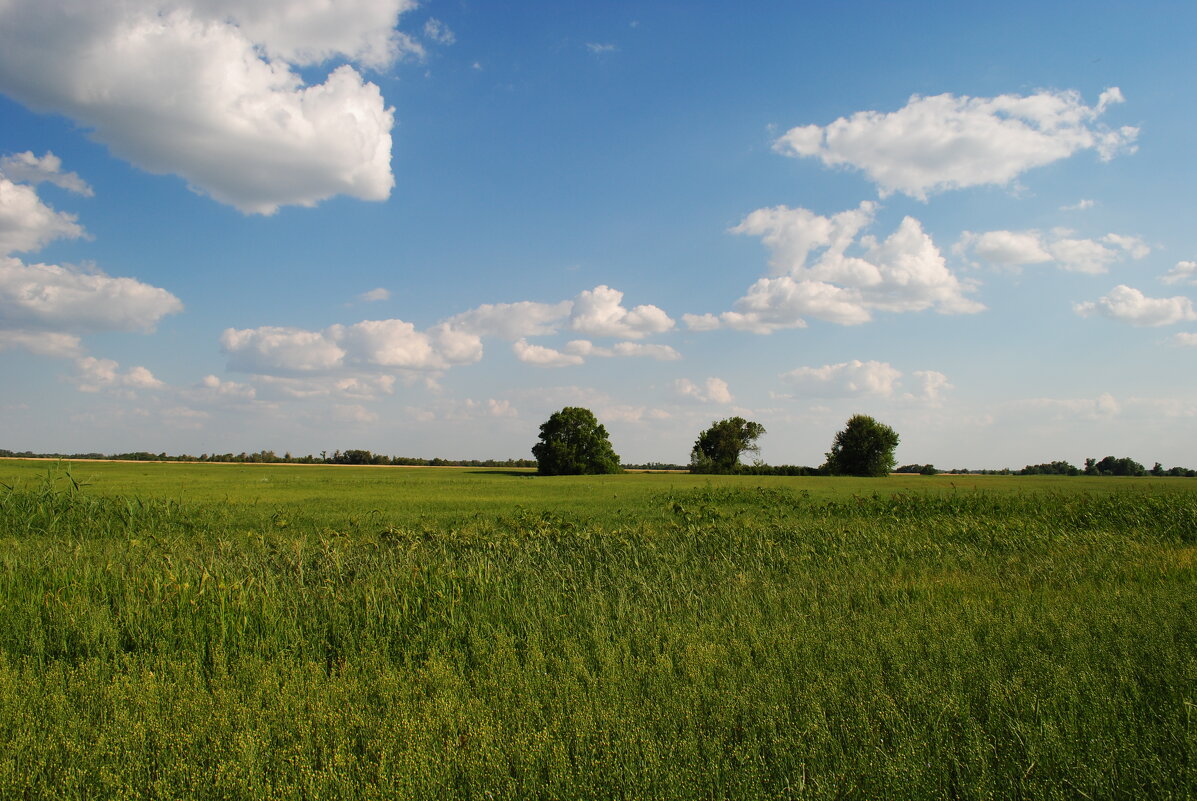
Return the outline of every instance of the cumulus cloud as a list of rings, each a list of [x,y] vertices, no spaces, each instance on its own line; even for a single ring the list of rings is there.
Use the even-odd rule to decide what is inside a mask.
[[[1046,234],[1037,230],[1016,231],[998,230],[978,234],[966,230],[953,250],[962,255],[972,254],[990,264],[1007,267],[1053,262],[1062,270],[1093,274],[1106,273],[1110,265],[1127,258],[1138,260],[1148,255],[1152,249],[1139,237],[1109,233],[1097,239],[1075,238],[1068,229],[1055,229]]]
[[[783,328],[804,327],[808,316],[848,326],[871,321],[873,311],[912,312],[932,308],[941,313],[975,313],[985,307],[965,296],[972,288],[949,271],[943,256],[917,220],[907,216],[893,233],[883,241],[860,234],[873,220],[877,205],[866,201],[857,208],[825,218],[806,209],[781,206],[756,210],[730,231],[759,236],[771,253],[770,268],[772,276],[759,279],[730,310],[719,315],[687,315],[682,318],[693,331],[725,327],[765,334]]]
[[[13,0],[0,6],[0,90],[36,110],[63,113],[86,127],[116,155],[151,173],[180,175],[196,190],[248,213],[272,214],[280,205],[311,205],[339,193],[370,201],[387,199],[394,183],[390,167],[392,109],[386,107],[378,86],[365,81],[351,63],[341,63],[319,83],[307,84],[296,68],[343,60],[378,69],[418,47],[394,29],[400,13],[415,5],[411,0],[354,0],[336,4],[291,0],[269,3],[247,3],[234,0],[148,0],[139,4],[115,0],[70,0],[49,4],[36,0]]]
[[[1184,332],[1174,335],[1173,340],[1175,344],[1187,347],[1197,347],[1197,333]]]
[[[94,193],[91,187],[74,172],[63,172],[60,158],[48,151],[41,157],[37,157],[31,151],[0,157],[0,173],[15,182],[36,185],[40,183],[47,182],[85,197],[91,197]]]
[[[902,373],[886,362],[853,360],[848,362],[818,367],[801,367],[782,374],[782,379],[793,385],[798,393],[805,396],[825,398],[866,396],[892,397]]]
[[[933,193],[979,185],[1008,185],[1024,171],[1060,160],[1083,150],[1095,150],[1104,162],[1121,152],[1134,152],[1138,129],[1128,126],[1113,130],[1096,121],[1110,105],[1125,100],[1117,87],[1103,91],[1096,106],[1085,106],[1078,92],[1044,90],[1027,96],[1003,95],[987,99],[945,94],[928,97],[913,95],[904,107],[894,112],[862,111],[824,126],[810,125],[793,128],[775,141],[773,149],[788,156],[817,158],[826,166],[858,169],[877,185],[882,198],[896,191],[924,201]]]
[[[1080,199],[1076,204],[1061,206],[1060,211],[1081,211],[1086,210],[1095,206],[1095,201],[1088,199]]]
[[[600,347],[588,340],[571,340],[563,349],[565,353],[586,357],[637,357],[650,358],[662,361],[671,361],[681,359],[681,354],[671,347],[666,345],[625,342],[620,342],[609,348]]]
[[[680,397],[705,403],[728,404],[734,402],[734,397],[730,392],[728,383],[724,380],[716,377],[709,377],[701,384],[697,384],[689,379],[677,379],[674,383],[674,390]]]
[[[43,203],[32,186],[16,183],[4,174],[0,174],[0,256],[16,252],[37,251],[51,241],[62,238],[77,238],[85,236],[85,232],[74,215],[57,211]]]
[[[85,392],[95,392],[112,389],[146,389],[151,390],[162,389],[165,385],[146,368],[141,366],[135,366],[123,372],[119,372],[119,364],[114,360],[97,358],[88,356],[77,359],[76,364],[79,371],[76,381],[78,388]]]
[[[1166,274],[1159,279],[1167,284],[1197,285],[1197,261],[1180,261]]]
[[[417,330],[413,324],[397,319],[363,321],[349,326],[334,325],[320,332],[290,327],[265,326],[252,329],[226,329],[221,336],[221,348],[230,356],[228,369],[255,374],[284,376],[358,369],[442,370],[454,365],[474,362],[482,357],[481,339],[474,335],[454,330],[442,324],[423,331]]]
[[[614,337],[628,339],[639,339],[651,334],[667,331],[673,328],[674,322],[664,311],[654,305],[639,305],[630,310],[622,306],[623,293],[605,285],[601,285],[591,290],[584,290],[574,299],[569,319],[569,329],[590,336]]]
[[[552,348],[528,343],[526,339],[521,338],[514,343],[512,348],[513,352],[519,361],[538,367],[554,368],[558,367],[575,366],[584,363],[584,356],[576,354],[563,352]]]
[[[1197,320],[1191,299],[1183,296],[1176,296],[1168,298],[1148,298],[1140,291],[1125,285],[1118,285],[1107,295],[1095,301],[1079,303],[1074,306],[1076,313],[1085,317],[1097,315],[1142,327],[1155,327],[1169,325],[1184,321]]]
[[[168,291],[126,277],[111,277],[99,271],[88,271],[78,268],[41,264],[27,265],[16,259],[0,257],[0,327],[24,330],[53,330],[64,332],[88,333],[103,331],[151,331],[162,317],[183,310],[182,302]]]
[[[804,366],[781,374],[782,380],[794,387],[796,396],[804,398],[850,398],[869,397],[918,402],[925,404],[938,405],[946,391],[953,387],[942,372],[927,370],[915,371],[911,374],[917,387],[914,391],[902,392],[904,374],[887,362],[852,360],[851,361],[814,367]]]
[[[40,200],[34,185],[50,180],[80,194],[90,194],[90,188],[73,173],[63,173],[60,160],[49,153],[39,158],[28,152],[0,159],[0,263],[0,349],[16,346],[41,356],[78,357],[81,352],[79,335],[107,331],[151,331],[162,317],[182,310],[182,303],[172,293],[130,278],[108,276],[99,269],[27,263],[7,255],[12,252],[35,250],[58,238],[73,238],[85,235],[74,216],[53,210]],[[13,177],[33,184],[15,183]]]
[[[573,304],[570,300],[552,304],[527,301],[512,303],[485,304],[449,318],[443,322],[452,328],[481,336],[495,337],[512,341],[525,337],[553,334],[559,325],[569,314]]]
[[[56,332],[16,330],[0,330],[0,350],[7,348],[20,348],[37,355],[64,358],[78,357],[81,353],[81,342],[79,337],[71,334]]]

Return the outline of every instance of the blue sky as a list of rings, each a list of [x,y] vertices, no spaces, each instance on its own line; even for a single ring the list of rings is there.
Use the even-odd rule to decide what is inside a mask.
[[[460,458],[528,457],[540,423],[565,404],[592,408],[626,462],[684,462],[699,430],[736,413],[766,425],[761,457],[772,463],[818,464],[848,415],[869,413],[900,431],[899,461],[992,468],[1111,454],[1194,467],[1197,436],[1197,230],[1193,225],[1196,7],[1189,3],[617,3],[592,4],[347,0],[331,11],[307,0],[9,0],[0,15],[0,448],[37,451],[310,452],[358,447],[395,455]]]

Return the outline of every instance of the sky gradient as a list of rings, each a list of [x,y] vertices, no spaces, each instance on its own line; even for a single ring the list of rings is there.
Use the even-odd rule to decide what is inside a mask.
[[[1197,7],[1190,3],[739,3],[496,4],[445,0],[345,0],[332,12],[312,0],[6,0],[0,14],[0,448],[39,451],[294,452],[360,448],[400,456],[527,459],[541,421],[566,404],[592,408],[625,462],[685,462],[699,430],[735,414],[764,423],[761,459],[816,466],[849,415],[872,414],[902,434],[897,461],[983,469],[1112,455],[1197,468],[1197,227],[1194,222]]]

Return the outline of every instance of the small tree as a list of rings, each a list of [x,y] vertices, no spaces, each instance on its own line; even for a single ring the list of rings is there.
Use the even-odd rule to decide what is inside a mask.
[[[540,442],[533,446],[531,450],[537,461],[538,473],[542,475],[609,474],[622,472],[619,456],[614,453],[605,428],[588,409],[577,407],[566,407],[552,415],[540,428]]]
[[[829,474],[874,477],[886,476],[896,464],[894,453],[900,438],[896,431],[868,416],[856,415],[848,420],[845,428],[836,434],[824,468]]]
[[[691,472],[730,472],[738,466],[740,454],[746,451],[759,452],[759,446],[755,444],[757,439],[766,432],[763,425],[737,416],[712,423],[711,427],[701,432],[692,450],[690,465]]]

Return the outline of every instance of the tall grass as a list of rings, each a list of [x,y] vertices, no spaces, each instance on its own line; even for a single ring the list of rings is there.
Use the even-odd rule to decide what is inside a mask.
[[[660,489],[639,519],[614,524],[597,506],[594,515],[525,506],[442,519],[373,511],[331,517],[320,509],[96,496],[69,476],[0,491],[0,797],[133,798],[1102,798],[1190,798],[1197,793],[1197,496],[1190,494],[909,494],[829,500],[774,485]]]

